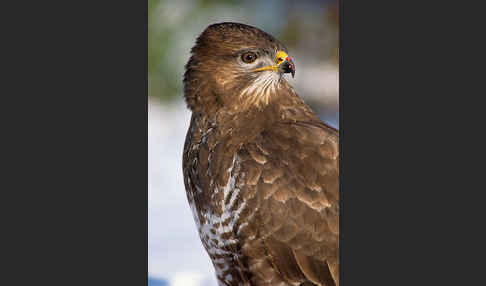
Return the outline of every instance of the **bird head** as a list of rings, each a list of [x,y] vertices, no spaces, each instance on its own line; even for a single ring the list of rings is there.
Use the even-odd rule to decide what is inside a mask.
[[[285,46],[272,36],[257,28],[239,23],[220,23],[211,25],[205,29],[197,39],[195,45],[191,51],[191,56],[186,66],[186,71],[184,77],[184,89],[186,101],[191,110],[214,109],[225,106],[230,106],[235,109],[244,106],[255,106],[260,107],[268,104],[272,97],[277,94],[280,87],[286,83],[283,74],[290,73],[294,78],[295,72],[295,66]]]

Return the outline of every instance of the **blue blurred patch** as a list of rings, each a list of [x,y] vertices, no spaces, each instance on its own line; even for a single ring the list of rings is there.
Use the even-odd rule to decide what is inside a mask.
[[[149,277],[148,280],[148,286],[167,286],[169,285],[167,281],[165,280],[158,279],[152,278]]]

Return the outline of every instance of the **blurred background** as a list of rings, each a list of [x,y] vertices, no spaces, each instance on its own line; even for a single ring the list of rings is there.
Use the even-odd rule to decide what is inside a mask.
[[[321,119],[338,129],[338,83],[339,79],[338,68],[339,25],[337,0],[319,1],[287,1],[275,0],[259,1],[255,0],[241,1],[175,0],[148,0],[149,49],[148,56],[148,210],[148,260],[149,286],[169,285],[173,286],[210,285],[217,285],[212,265],[200,241],[186,197],[182,173],[182,153],[185,136],[191,115],[183,100],[182,82],[184,67],[196,37],[210,24],[227,21],[244,23],[257,27],[274,36],[286,45],[296,66],[295,78],[287,77],[301,97],[317,112]]]

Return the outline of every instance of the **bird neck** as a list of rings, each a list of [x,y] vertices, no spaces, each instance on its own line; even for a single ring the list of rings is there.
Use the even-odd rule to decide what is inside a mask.
[[[204,126],[199,126],[203,129],[215,128],[218,129],[221,135],[225,134],[237,138],[250,138],[254,135],[256,136],[265,129],[269,128],[277,122],[317,121],[319,120],[316,114],[303,101],[297,94],[289,84],[285,83],[280,89],[270,96],[268,103],[261,105],[252,104],[246,105],[240,101],[236,101],[233,105],[229,104],[222,105],[212,110],[203,110],[196,112],[196,116],[201,118],[200,123],[204,122]]]

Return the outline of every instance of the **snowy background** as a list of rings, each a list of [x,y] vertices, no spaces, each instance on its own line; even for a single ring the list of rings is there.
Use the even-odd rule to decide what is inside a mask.
[[[149,0],[149,92],[148,115],[148,256],[149,286],[175,285],[193,286],[216,285],[213,267],[200,241],[186,197],[182,174],[182,154],[184,141],[190,118],[190,113],[182,99],[182,78],[184,66],[189,56],[189,52],[198,34],[210,24],[225,21],[241,22],[259,27],[280,39],[287,46],[296,66],[295,79],[287,78],[304,100],[318,113],[322,120],[338,128],[338,60],[337,56],[338,38],[336,1],[203,1],[199,0],[177,1],[165,1]]]
[[[148,131],[149,136],[148,141],[148,220],[149,226],[148,233],[149,241],[148,245],[149,275],[155,278],[163,278],[169,280],[170,285],[216,285],[212,273],[212,265],[200,241],[190,209],[187,202],[183,181],[182,170],[182,153],[185,136],[190,118],[190,113],[181,101],[168,105],[163,105],[158,101],[149,100]]]

